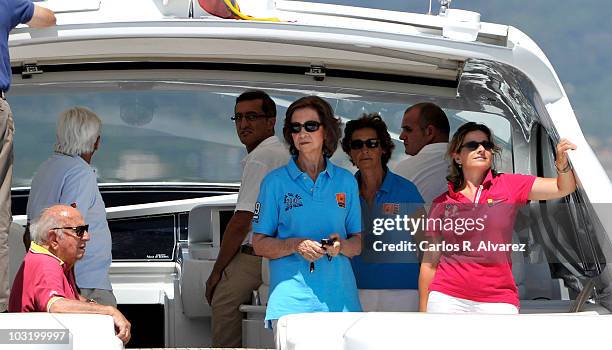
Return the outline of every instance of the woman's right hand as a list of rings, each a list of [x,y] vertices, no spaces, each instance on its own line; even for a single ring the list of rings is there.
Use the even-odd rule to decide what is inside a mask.
[[[308,261],[313,262],[317,260],[322,257],[325,253],[325,251],[322,247],[320,243],[309,239],[305,239],[297,244],[296,249],[297,253],[298,253]]]

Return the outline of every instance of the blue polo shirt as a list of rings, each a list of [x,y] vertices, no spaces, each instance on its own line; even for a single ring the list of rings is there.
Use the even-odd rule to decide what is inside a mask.
[[[336,232],[343,239],[347,239],[349,235],[361,232],[361,214],[357,182],[351,173],[326,160],[326,169],[320,173],[314,183],[309,176],[298,168],[293,157],[287,165],[270,172],[262,181],[253,219],[253,232],[280,239],[297,238],[306,238],[318,241]],[[341,254],[329,261],[325,255],[315,262],[315,270],[311,273],[309,269],[310,263],[297,253],[285,257],[270,260],[270,294],[265,320],[274,320],[289,314],[319,312],[361,311],[355,280],[349,259]]]
[[[90,241],[87,242],[85,254],[75,265],[75,273],[77,285],[81,288],[90,288],[111,290],[112,286],[109,278],[109,271],[112,260],[112,242],[111,235],[106,218],[105,204],[100,193],[97,183],[97,176],[93,167],[80,157],[55,153],[41,165],[33,178],[27,204],[27,210],[28,222],[39,216],[43,209],[58,203],[69,204],[76,203],[77,208],[89,226]]]
[[[7,91],[10,85],[12,72],[11,72],[8,45],[8,38],[9,32],[19,24],[22,23],[26,23],[30,21],[34,12],[34,4],[28,0],[2,0],[0,3],[0,90]]]
[[[363,246],[361,255],[352,258],[352,264],[359,289],[418,289],[419,266],[416,252],[377,252],[373,250],[372,243],[379,240],[385,243],[397,243],[405,240],[412,241],[410,232],[404,231],[388,231],[377,237],[372,232],[372,223],[375,218],[394,218],[398,215],[411,215],[424,201],[414,184],[410,181],[387,170],[382,184],[375,197],[375,204],[371,208],[364,198],[360,197],[362,211],[364,231],[362,235]],[[358,180],[360,173],[355,175]]]

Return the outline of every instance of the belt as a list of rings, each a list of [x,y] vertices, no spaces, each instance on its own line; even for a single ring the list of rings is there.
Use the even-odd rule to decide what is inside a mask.
[[[0,98],[6,100],[6,95],[5,91],[0,90]]]
[[[242,245],[241,244],[240,251],[241,253],[254,256],[258,256],[255,253],[253,248],[252,245],[246,244]]]

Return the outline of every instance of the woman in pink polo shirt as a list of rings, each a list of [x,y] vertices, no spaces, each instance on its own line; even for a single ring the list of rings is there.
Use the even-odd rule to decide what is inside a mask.
[[[425,248],[419,279],[420,311],[443,313],[481,313],[518,314],[519,302],[518,292],[512,273],[510,254],[521,246],[512,246],[512,233],[517,209],[530,200],[546,200],[564,197],[574,191],[576,187],[574,175],[568,162],[566,151],[576,149],[575,145],[564,139],[557,145],[556,158],[557,178],[542,178],[529,175],[496,173],[493,167],[493,159],[500,149],[494,144],[491,130],[485,125],[470,122],[461,126],[453,136],[447,154],[451,161],[448,191],[435,199],[429,216],[427,229],[429,241]]]

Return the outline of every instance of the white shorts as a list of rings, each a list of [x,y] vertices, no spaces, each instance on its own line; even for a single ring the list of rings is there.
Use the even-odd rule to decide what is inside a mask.
[[[427,306],[427,312],[434,313],[470,313],[493,314],[518,314],[519,310],[515,305],[507,303],[502,303],[480,302],[459,298],[435,291],[431,291],[429,294]]]

